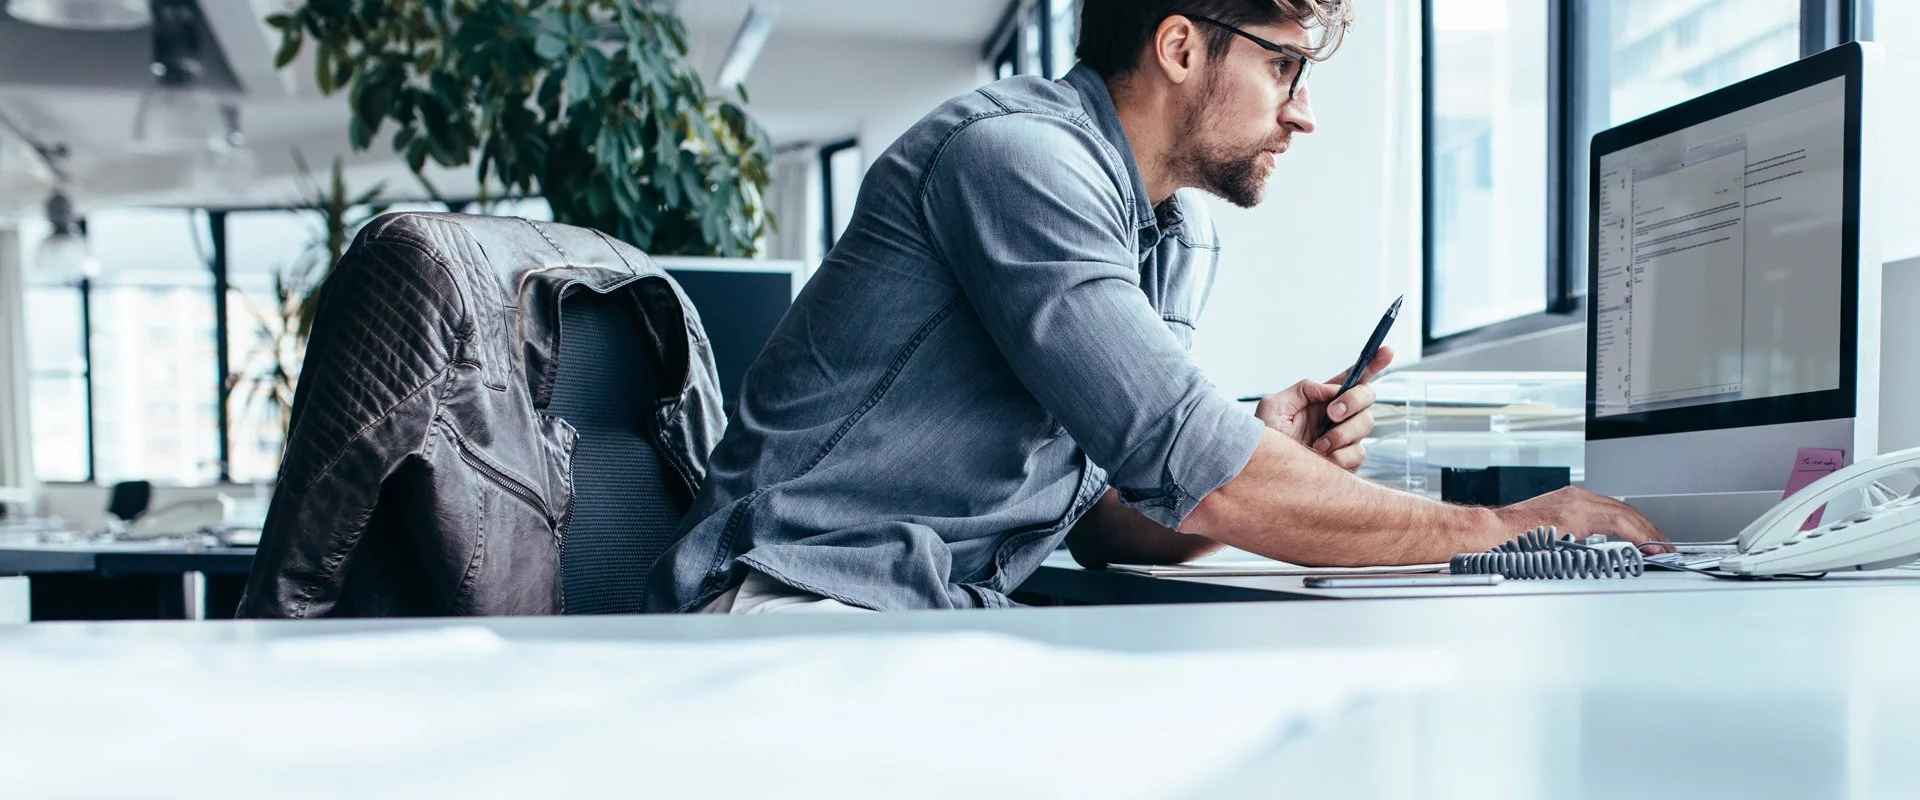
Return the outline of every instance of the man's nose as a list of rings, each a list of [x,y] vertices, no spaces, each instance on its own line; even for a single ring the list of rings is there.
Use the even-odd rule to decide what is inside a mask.
[[[1300,134],[1309,134],[1314,132],[1316,128],[1315,118],[1311,106],[1308,87],[1302,86],[1289,100],[1282,105],[1279,119],[1282,126],[1292,132]]]

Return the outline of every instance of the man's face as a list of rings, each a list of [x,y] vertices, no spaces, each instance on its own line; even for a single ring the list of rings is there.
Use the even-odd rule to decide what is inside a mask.
[[[1224,58],[1207,60],[1188,99],[1175,169],[1184,184],[1213,193],[1243,208],[1255,207],[1264,199],[1266,187],[1280,155],[1290,147],[1294,133],[1310,133],[1316,128],[1304,81],[1293,92],[1290,74],[1306,65],[1284,63],[1307,49],[1308,35],[1298,23],[1242,26],[1246,33],[1293,49],[1292,57],[1272,52],[1240,35],[1231,35]]]

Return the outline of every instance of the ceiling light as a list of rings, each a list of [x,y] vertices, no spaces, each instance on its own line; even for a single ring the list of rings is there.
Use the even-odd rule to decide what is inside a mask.
[[[70,200],[63,191],[56,189],[47,202],[46,215],[53,228],[52,232],[37,249],[34,264],[36,282],[59,283],[70,283],[98,274],[98,263],[93,257]]]
[[[190,152],[227,147],[229,130],[222,113],[222,99],[204,87],[202,79],[204,72],[197,12],[191,0],[153,0],[153,59],[151,67],[156,82],[143,93],[134,123],[133,148],[144,152]]]
[[[147,0],[7,0],[6,11],[10,16],[25,22],[48,27],[89,31],[131,30],[147,26],[152,20]]]
[[[778,4],[756,4],[750,7],[728,50],[716,75],[716,86],[729,91],[744,82],[768,39],[779,12]]]

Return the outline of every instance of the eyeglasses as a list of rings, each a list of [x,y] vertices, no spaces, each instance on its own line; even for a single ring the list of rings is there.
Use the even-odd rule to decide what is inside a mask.
[[[1275,63],[1276,80],[1289,86],[1289,100],[1293,99],[1310,70],[1312,62],[1303,52],[1291,46],[1275,43],[1230,25],[1197,15],[1184,14],[1188,19],[1212,25],[1244,38],[1268,51],[1285,57]]]

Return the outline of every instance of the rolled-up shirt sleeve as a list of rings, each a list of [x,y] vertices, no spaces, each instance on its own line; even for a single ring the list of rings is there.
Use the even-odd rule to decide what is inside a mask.
[[[1024,386],[1108,475],[1123,502],[1164,526],[1177,529],[1201,499],[1236,476],[1250,459],[1263,426],[1210,384],[1141,290],[1137,232],[1126,196],[1117,188],[1131,183],[1123,162],[1089,130],[1072,120],[1040,114],[1010,114],[973,121],[947,140],[929,168],[921,194],[922,225],[938,256],[946,263],[991,337]]]

